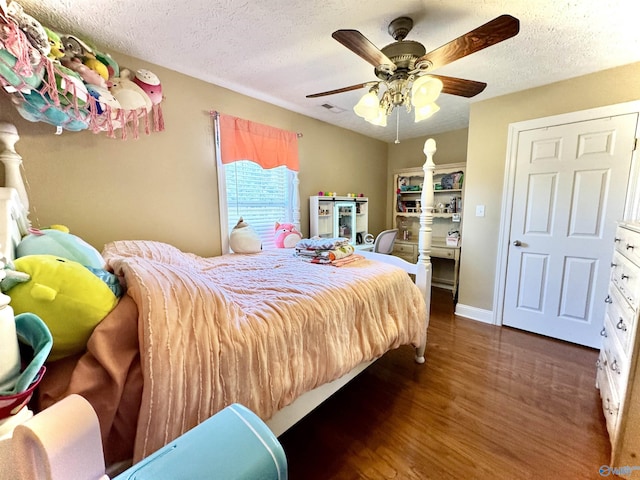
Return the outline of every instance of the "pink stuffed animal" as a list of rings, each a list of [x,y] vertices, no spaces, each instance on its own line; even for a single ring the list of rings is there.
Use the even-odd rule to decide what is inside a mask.
[[[63,58],[61,61],[62,65],[76,72],[86,84],[96,85],[102,88],[107,88],[107,83],[103,77],[99,73],[82,63],[81,59],[76,57],[71,59]]]
[[[302,239],[302,234],[296,229],[295,225],[288,223],[281,223],[275,222],[275,232],[274,243],[277,248],[294,248],[298,241]]]
[[[162,100],[162,87],[159,78],[153,73],[148,70],[141,69],[136,71],[135,75],[132,79],[149,97],[154,105],[159,104]]]

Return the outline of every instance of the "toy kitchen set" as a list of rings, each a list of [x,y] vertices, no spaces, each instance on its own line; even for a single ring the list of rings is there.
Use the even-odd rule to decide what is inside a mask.
[[[322,194],[309,197],[310,219],[310,236],[318,236],[327,238],[342,237],[350,239],[350,243],[357,249],[371,249],[373,242],[371,237],[368,233],[368,198],[361,194],[348,194],[344,196],[337,195],[333,192],[318,192]]]

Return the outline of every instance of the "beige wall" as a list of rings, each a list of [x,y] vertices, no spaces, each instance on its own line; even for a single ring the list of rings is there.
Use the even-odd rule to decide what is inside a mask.
[[[426,133],[423,137],[407,140],[403,140],[398,144],[390,143],[387,145],[388,155],[388,166],[390,175],[397,169],[417,167],[424,165],[425,157],[423,150],[426,139],[431,138],[436,139],[437,151],[433,158],[436,165],[461,162],[465,162],[467,155],[467,145],[468,129],[461,129],[433,135]],[[425,125],[425,129],[428,130],[428,125]],[[425,123],[429,123],[428,119]]]
[[[510,123],[636,100],[640,98],[640,62],[625,66],[471,104],[466,175],[464,233],[462,243],[459,296],[459,304],[492,311],[496,270],[497,253],[503,180],[507,146],[508,127]],[[475,212],[475,205],[485,205],[485,217],[476,217],[468,212]]]
[[[299,143],[300,165],[301,224],[303,233],[308,234],[308,197],[322,190],[365,193],[370,199],[370,232],[376,233],[384,229],[387,176],[387,145],[382,142],[336,127],[133,58],[114,55],[120,64],[134,69],[146,68],[155,72],[161,79],[165,98],[162,104],[166,131],[124,141],[89,132],[64,132],[61,136],[54,135],[54,127],[43,123],[31,123],[22,119],[4,94],[0,95],[0,120],[16,124],[21,138],[16,147],[22,158],[31,204],[31,219],[35,226],[46,226],[54,223],[65,224],[75,233],[99,249],[110,240],[139,238],[161,240],[202,255],[220,254],[217,180],[210,109],[304,134]]]

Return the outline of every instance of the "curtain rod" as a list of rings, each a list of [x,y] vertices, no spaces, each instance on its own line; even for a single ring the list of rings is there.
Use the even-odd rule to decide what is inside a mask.
[[[220,114],[221,113],[215,110],[210,110],[209,113],[211,117],[217,118]],[[297,138],[301,138],[303,137],[303,133],[299,132],[296,132],[296,134]]]

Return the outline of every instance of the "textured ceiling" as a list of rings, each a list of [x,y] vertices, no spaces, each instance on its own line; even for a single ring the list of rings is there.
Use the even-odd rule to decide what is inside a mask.
[[[467,127],[469,103],[617,66],[640,61],[640,36],[637,32],[637,0],[395,0],[391,1],[337,0],[270,0],[266,1],[210,0],[128,2],[120,0],[18,0],[25,10],[43,23],[63,33],[72,33],[90,41],[108,52],[121,52],[326,122],[388,142],[396,139],[395,111],[386,128],[373,126],[356,116],[351,109],[366,89],[308,100],[306,95],[375,80],[372,66],[330,37],[336,29],[357,29],[380,49],[393,41],[386,30],[389,22],[399,16],[412,16],[415,26],[406,39],[420,42],[430,51],[502,14],[510,14],[520,20],[520,32],[517,36],[440,68],[435,73],[486,82],[486,91],[471,99],[443,94],[438,101],[442,109],[431,119],[415,124],[411,114],[400,110],[400,140]],[[327,102],[343,111],[336,113],[321,107]]]

